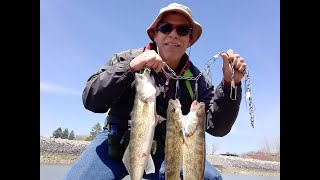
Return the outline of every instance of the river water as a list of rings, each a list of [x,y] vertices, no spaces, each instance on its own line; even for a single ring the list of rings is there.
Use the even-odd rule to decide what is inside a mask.
[[[40,167],[40,180],[61,180],[65,173],[69,170],[71,166],[69,165],[47,165],[41,164]],[[260,176],[250,175],[230,174],[222,174],[223,180],[280,180],[280,176]]]

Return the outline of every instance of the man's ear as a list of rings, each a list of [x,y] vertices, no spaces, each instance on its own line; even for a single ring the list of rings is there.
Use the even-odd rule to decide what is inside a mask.
[[[157,35],[159,34],[155,33],[154,38],[153,42],[154,41],[156,44],[157,42]]]

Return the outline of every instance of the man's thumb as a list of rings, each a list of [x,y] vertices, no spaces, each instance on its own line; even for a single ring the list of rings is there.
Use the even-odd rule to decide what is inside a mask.
[[[230,62],[229,59],[228,61],[229,56],[226,52],[222,52],[221,54],[220,52],[220,55],[223,59],[223,66],[226,66],[227,64],[227,68]]]

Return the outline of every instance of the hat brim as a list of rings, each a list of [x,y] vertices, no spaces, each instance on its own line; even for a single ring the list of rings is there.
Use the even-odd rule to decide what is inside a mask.
[[[165,13],[172,12],[178,12],[184,15],[188,18],[191,23],[192,27],[192,38],[190,41],[190,45],[188,46],[192,46],[200,37],[202,33],[202,28],[200,24],[198,22],[194,21],[192,17],[185,11],[181,9],[169,9],[161,12],[159,14],[152,24],[147,29],[147,33],[149,37],[153,42],[154,40],[154,39],[156,27],[159,22],[162,18]]]

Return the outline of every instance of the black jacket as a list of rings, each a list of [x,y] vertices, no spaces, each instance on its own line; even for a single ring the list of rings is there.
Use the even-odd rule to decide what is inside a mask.
[[[96,113],[105,113],[110,107],[111,109],[109,115],[118,117],[125,125],[130,118],[130,113],[133,107],[135,92],[135,88],[132,84],[134,80],[134,73],[130,70],[129,65],[130,61],[143,52],[144,48],[134,49],[121,52],[116,54],[103,66],[93,75],[88,80],[86,86],[83,92],[83,103],[86,109]],[[207,115],[207,128],[206,132],[214,136],[224,136],[229,133],[237,117],[242,96],[241,81],[237,88],[237,96],[236,100],[230,100],[230,87],[225,87],[222,81],[215,90],[213,85],[202,75],[198,81],[198,102],[205,102]],[[175,99],[176,87],[176,80],[169,83],[167,91],[157,96],[156,103],[156,109],[158,114],[165,118],[169,99]],[[184,115],[188,114],[192,101],[191,97],[186,85],[185,80],[179,80],[179,97],[182,107],[182,111]],[[157,126],[155,132],[160,133],[162,137],[165,137],[165,120]],[[190,64],[190,70],[195,78],[200,73],[199,69],[193,65],[191,61],[188,60]],[[158,85],[164,86],[164,82],[158,74],[154,70],[152,72]],[[191,79],[190,83],[193,91],[195,87],[195,81]]]

